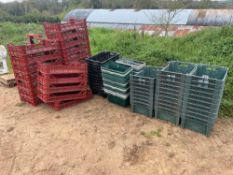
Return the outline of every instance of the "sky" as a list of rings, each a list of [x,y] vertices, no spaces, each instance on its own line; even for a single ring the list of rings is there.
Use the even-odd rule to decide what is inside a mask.
[[[13,2],[13,1],[16,1],[16,0],[0,0],[0,2],[6,3],[6,2]],[[17,0],[17,1],[23,1],[23,0]],[[224,1],[224,0],[218,0],[218,1]],[[217,0],[216,0],[217,1]]]
[[[7,2],[12,2],[16,0],[14,0],[0,0],[0,2],[6,3]],[[18,1],[23,1],[21,0],[17,0]]]

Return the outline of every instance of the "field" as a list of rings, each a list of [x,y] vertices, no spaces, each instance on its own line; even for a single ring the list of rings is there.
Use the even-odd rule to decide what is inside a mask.
[[[47,106],[43,104],[37,107],[33,107],[20,102],[16,87],[11,89],[0,87],[0,174],[5,175],[115,175],[208,175],[215,175],[219,174],[228,175],[232,175],[233,153],[233,118],[222,118],[218,120],[210,137],[207,137],[191,131],[182,129],[166,122],[148,118],[143,116],[131,113],[129,108],[123,108],[110,103],[101,97],[95,96],[92,100],[58,112],[54,111]]]
[[[221,109],[221,116],[218,120],[210,137],[205,136],[173,125],[166,122],[148,118],[144,116],[132,113],[129,108],[123,108],[110,103],[106,99],[96,96],[90,101],[56,112],[44,104],[34,107],[21,102],[16,88],[11,89],[0,87],[0,174],[7,175],[79,175],[168,175],[214,175],[219,174],[232,175],[233,153],[233,115],[232,82],[233,56],[232,52],[233,42],[233,31],[231,27],[225,27],[205,30],[182,38],[165,38],[144,36],[131,32],[117,31],[102,29],[95,29],[90,31],[92,54],[105,50],[120,52],[124,57],[145,61],[148,65],[159,66],[165,65],[167,61],[174,60],[207,63],[229,67],[229,74]],[[20,44],[25,43],[25,37],[27,33],[42,33],[43,29],[41,25],[35,24],[24,24],[0,23],[0,36],[2,44],[13,43]]]
[[[229,67],[229,73],[225,89],[224,96],[221,107],[220,116],[225,117],[233,117],[233,88],[232,84],[233,78],[233,55],[232,51],[233,43],[233,29],[229,26],[225,26],[227,27],[207,29],[187,36],[182,38],[167,38],[143,36],[136,33],[116,30],[96,29],[90,31],[90,35],[92,51],[92,54],[105,50],[115,51],[120,53],[125,57],[133,59],[145,61],[148,65],[159,66],[165,65],[167,61],[176,60],[186,61],[196,63],[204,63]],[[0,36],[2,44],[6,45],[6,44],[11,42],[16,44],[25,43],[26,34],[31,33],[43,33],[43,29],[42,25],[34,24],[24,24],[4,23],[0,23]]]

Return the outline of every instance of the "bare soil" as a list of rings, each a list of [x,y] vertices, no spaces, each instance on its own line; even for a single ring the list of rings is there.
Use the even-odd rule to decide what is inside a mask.
[[[129,108],[123,108],[110,103],[101,97],[95,96],[92,100],[64,110],[57,112],[43,104],[37,107],[34,107],[20,102],[16,88],[11,89],[0,87],[0,175],[220,175],[233,175],[233,119],[218,119],[211,136],[207,137],[191,131],[182,129],[166,122],[148,118],[137,114],[131,113]]]

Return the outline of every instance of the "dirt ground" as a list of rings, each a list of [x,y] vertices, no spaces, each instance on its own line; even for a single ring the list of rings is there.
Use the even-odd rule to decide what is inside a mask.
[[[182,129],[166,122],[155,120],[139,115],[131,113],[129,108],[122,108],[110,103],[101,97],[96,96],[89,101],[58,112],[54,111],[44,104],[36,107],[21,103],[18,96],[16,88],[10,89],[0,87],[0,175],[153,175],[233,175],[233,119],[219,119],[215,126],[211,136],[208,138],[200,134],[187,130]]]

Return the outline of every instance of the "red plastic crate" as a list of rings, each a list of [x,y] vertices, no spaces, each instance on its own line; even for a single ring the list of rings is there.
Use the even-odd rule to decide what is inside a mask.
[[[37,65],[35,64],[29,65],[25,66],[27,65],[23,65],[15,64],[13,62],[13,68],[15,72],[19,72],[26,73],[30,74],[38,72],[37,71]]]
[[[27,102],[35,106],[39,100],[37,97],[37,87],[36,89],[37,83],[37,64],[40,63],[49,61],[50,62],[63,62],[62,52],[61,51],[60,47],[60,43],[56,41],[46,40],[41,40],[40,43],[27,45],[17,46],[10,44],[8,46],[9,53],[11,60],[12,65],[16,80],[17,87],[21,98],[23,102],[24,101]]]
[[[56,102],[52,103],[49,103],[50,106],[56,110],[60,110],[65,108],[68,107],[84,102],[91,99],[93,96],[92,97],[92,92],[90,91],[88,91],[86,97],[82,99],[75,100],[61,101]]]
[[[34,81],[36,81],[37,73],[31,74],[24,73],[20,72],[14,72],[15,78],[17,80],[25,80],[29,81],[29,80],[33,82]]]
[[[45,85],[49,85],[64,84],[68,84],[81,82],[86,81],[87,83],[87,78],[88,78],[86,73],[82,73],[84,74],[77,74],[70,76],[66,76],[62,75],[62,76],[51,75],[46,76],[38,75],[37,79],[39,84]]]
[[[31,90],[36,90],[34,88],[36,87],[37,83],[36,81],[33,82],[32,80],[28,79],[29,80],[23,79],[24,80],[16,79],[16,83],[17,87],[20,86],[26,87]]]
[[[57,86],[59,85],[54,85],[46,86],[39,84],[37,86],[37,90],[44,94],[50,94],[59,93],[72,92],[86,90],[88,87],[87,82],[83,81],[85,82],[83,82],[72,84],[64,84]]]
[[[78,53],[71,55],[65,58],[69,61],[67,62],[79,61],[87,58],[91,56],[90,54],[86,53]]]
[[[88,49],[90,48],[87,41],[75,40],[71,40],[73,41],[69,41],[65,42],[61,41],[61,49],[64,50],[62,51],[67,50],[67,51],[73,48],[79,48],[83,47]]]
[[[85,20],[71,20],[65,23],[52,24],[48,23],[44,23],[44,28],[46,32],[47,37],[51,39],[55,39],[60,41],[61,49],[62,49],[63,57],[65,61],[65,63],[69,63],[70,60],[74,60],[75,59],[79,60],[84,58],[86,57],[82,55],[79,57],[80,55],[77,55],[78,52],[83,52],[82,54],[87,55],[90,56],[91,54],[89,39],[87,26]],[[86,49],[82,48],[85,47]],[[77,50],[75,49],[78,48]]]
[[[87,95],[87,91],[89,90],[85,90],[83,91],[69,92],[65,93],[53,94],[43,94],[40,92],[39,91],[37,95],[43,102],[47,103],[52,102],[62,101],[71,100],[76,100],[85,98]]]
[[[84,45],[79,45],[79,46],[67,49],[63,49],[62,52],[64,56],[64,54],[71,55],[78,52],[90,53],[89,47],[88,46],[83,44]]]
[[[61,34],[63,34],[69,32],[73,32],[78,31],[80,32],[84,30],[85,32],[87,29],[86,20],[69,20],[68,22],[62,23],[55,23],[57,24],[51,23],[44,23],[44,27],[47,37],[51,39],[61,39]]]
[[[41,42],[37,44],[33,44],[27,45],[25,46],[26,52],[26,54],[30,55],[33,54],[44,53],[55,52],[60,50],[60,46],[59,42],[55,41],[56,40],[52,40],[44,39],[46,40],[41,40]]]
[[[12,44],[10,44],[9,43],[8,48],[10,55],[10,56],[21,57],[30,56],[30,55],[32,56],[36,54],[38,55],[41,54],[46,54],[59,52],[60,48],[60,43],[58,41],[52,40],[41,40],[40,43],[34,44],[24,45],[20,46],[16,46]]]
[[[40,100],[36,97],[37,98],[28,95],[24,93],[19,93],[19,94],[21,101],[31,104],[33,106],[38,106],[36,105],[40,104]]]
[[[29,96],[37,98],[36,97],[36,92],[33,90],[37,88],[35,87],[31,89],[28,88],[20,85],[17,85],[18,90],[20,94],[23,93],[21,94],[25,94]]]
[[[67,65],[57,64],[40,64],[38,70],[40,73],[45,74],[71,74],[78,73],[80,74],[87,73],[87,64],[85,63],[80,63],[76,62],[78,63],[74,63],[71,65],[72,64]]]
[[[89,38],[86,36],[86,32],[84,31],[77,31],[73,33],[67,33],[63,34],[63,39],[62,37],[61,41],[67,41],[71,40],[76,39],[80,41],[86,40]]]

